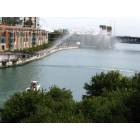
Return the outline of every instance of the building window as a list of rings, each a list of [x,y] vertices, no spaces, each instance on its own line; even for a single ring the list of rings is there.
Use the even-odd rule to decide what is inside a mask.
[[[5,50],[5,46],[3,44],[2,46],[2,50]]]
[[[1,41],[1,43],[5,43],[5,38],[2,38]]]

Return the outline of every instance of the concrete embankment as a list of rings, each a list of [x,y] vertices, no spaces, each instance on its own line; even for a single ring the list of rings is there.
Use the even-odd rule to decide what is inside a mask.
[[[64,47],[58,47],[54,46],[48,49],[43,50],[38,52],[36,52],[36,54],[31,57],[23,59],[20,59],[15,62],[14,60],[14,62],[10,61],[7,62],[3,64],[4,63],[0,63],[0,68],[6,68],[10,67],[19,66],[26,64],[33,61],[41,59],[49,55],[51,55],[51,54],[56,52],[59,51],[70,49],[75,49],[80,47],[76,46],[70,46],[66,47],[62,46]]]

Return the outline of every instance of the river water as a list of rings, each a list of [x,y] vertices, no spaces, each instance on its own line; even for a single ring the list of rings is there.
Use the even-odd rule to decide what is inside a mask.
[[[41,84],[42,88],[47,89],[53,85],[56,85],[62,88],[71,89],[75,100],[80,100],[83,94],[85,94],[85,90],[83,89],[84,83],[90,81],[90,77],[102,71],[115,70],[119,69],[122,73],[131,76],[136,72],[140,72],[140,63],[139,65],[140,57],[140,44],[123,44],[119,43],[115,45],[115,48],[107,50],[101,50],[89,48],[83,48],[75,49],[60,51],[49,56],[41,60],[24,65],[23,66],[4,69],[0,69],[0,105],[12,95],[16,92],[25,90],[30,84],[31,80],[38,80]]]

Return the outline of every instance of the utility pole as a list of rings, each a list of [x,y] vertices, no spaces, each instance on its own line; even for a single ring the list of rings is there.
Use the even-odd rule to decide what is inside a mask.
[[[114,32],[113,33],[115,37],[115,29],[116,31],[115,26],[115,21],[112,23],[114,23],[113,27],[114,25]]]

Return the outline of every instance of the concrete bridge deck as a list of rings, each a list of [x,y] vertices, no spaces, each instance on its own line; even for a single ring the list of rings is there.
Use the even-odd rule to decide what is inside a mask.
[[[117,36],[115,37],[119,42],[124,43],[136,44],[140,44],[140,37],[124,36]]]

